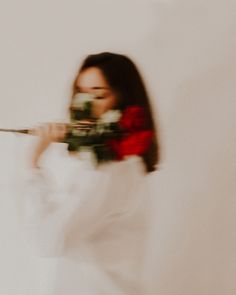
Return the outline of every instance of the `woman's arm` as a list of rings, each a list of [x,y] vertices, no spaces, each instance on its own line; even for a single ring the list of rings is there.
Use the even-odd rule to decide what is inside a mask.
[[[66,249],[65,241],[67,233],[76,226],[78,230],[78,237],[82,237],[88,233],[95,223],[102,219],[101,209],[103,205],[103,200],[108,184],[109,174],[101,173],[88,167],[86,162],[82,162],[78,159],[65,155],[60,158],[54,158],[53,154],[48,154],[50,158],[46,158],[47,161],[42,163],[41,168],[30,168],[23,182],[22,191],[23,220],[27,235],[27,239],[32,243],[34,248],[39,250],[39,254],[45,256],[55,256],[62,255]]]
[[[30,167],[29,172],[23,182],[23,191],[21,192],[23,196],[23,220],[28,238],[39,251],[42,256],[58,256],[63,252],[64,244],[64,240],[63,227],[69,211],[66,206],[62,207],[60,200],[66,199],[67,192],[64,190],[58,190],[55,181],[54,182],[47,170],[39,165],[41,157],[48,148],[51,143],[60,141],[66,135],[66,125],[64,124],[46,123],[31,130],[31,134],[38,136],[36,144],[32,152],[29,165]]]

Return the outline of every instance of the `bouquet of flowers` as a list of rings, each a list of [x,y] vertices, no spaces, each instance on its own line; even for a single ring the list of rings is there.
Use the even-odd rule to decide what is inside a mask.
[[[73,99],[70,110],[71,112],[71,122],[74,127],[69,131],[64,142],[68,143],[68,151],[78,151],[86,149],[92,151],[95,156],[97,163],[112,160],[122,160],[125,156],[132,155],[141,155],[148,149],[151,143],[153,135],[153,131],[148,129],[147,124],[147,116],[144,109],[140,106],[137,105],[129,106],[122,112],[117,109],[109,110],[96,119],[92,115],[92,104],[94,97],[92,94],[84,93],[78,93]]]

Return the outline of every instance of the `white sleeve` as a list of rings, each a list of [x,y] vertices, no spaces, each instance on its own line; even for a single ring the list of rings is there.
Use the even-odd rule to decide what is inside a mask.
[[[66,238],[69,231],[76,224],[78,236],[82,238],[103,218],[104,214],[103,210],[104,204],[103,200],[106,195],[105,193],[109,181],[107,181],[108,175],[97,171],[89,170],[80,171],[74,167],[68,170],[67,179],[60,185],[57,184],[46,169],[31,169],[29,172],[23,184],[22,198],[23,206],[23,223],[27,239],[40,256],[58,256],[62,255],[66,249]]]
[[[66,211],[61,209],[62,207],[62,202],[55,198],[56,189],[55,184],[46,172],[40,169],[32,169],[27,176],[23,184],[22,198],[23,206],[23,221],[27,239],[33,246],[41,256],[57,256],[63,254],[64,244],[64,234],[63,234],[66,215],[65,216]]]

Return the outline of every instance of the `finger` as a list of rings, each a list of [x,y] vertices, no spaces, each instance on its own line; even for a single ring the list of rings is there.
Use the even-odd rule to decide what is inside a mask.
[[[50,136],[50,128],[51,128],[49,123],[44,123],[42,124],[41,124],[37,127],[38,131],[38,135],[43,139],[48,139]]]
[[[60,129],[61,136],[64,137],[67,132],[67,128],[68,128],[66,124],[62,123],[61,123],[59,127]]]
[[[53,123],[51,126],[52,129],[51,129],[53,140],[58,141],[59,139],[60,141],[62,137],[63,138],[65,131],[64,133],[64,129],[63,124],[59,123]]]
[[[48,133],[50,140],[55,141],[57,141],[59,136],[59,132],[58,128],[57,123],[49,123],[48,125],[49,131],[48,129],[49,135]]]

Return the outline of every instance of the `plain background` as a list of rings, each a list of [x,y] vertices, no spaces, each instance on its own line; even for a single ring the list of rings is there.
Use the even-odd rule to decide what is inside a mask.
[[[150,94],[158,123],[162,155],[161,169],[150,177],[150,184],[154,191],[150,214],[151,226],[149,248],[147,252],[146,271],[148,286],[147,295],[234,295],[236,291],[235,275],[236,271],[236,213],[236,156],[236,115],[235,65],[236,41],[236,1],[224,0],[105,1],[7,0],[0,0],[0,37],[1,41],[0,68],[1,85],[0,90],[0,127],[27,127],[45,121],[63,120],[70,93],[71,82],[82,60],[87,54],[108,51],[126,54],[136,62],[143,76]],[[19,176],[28,164],[28,156],[33,139],[23,135],[1,133],[0,138],[0,262],[0,293],[10,295],[50,295],[50,290],[45,291],[44,285],[56,266],[55,260],[34,257],[25,244],[18,218],[20,202],[20,197],[14,189],[19,181]]]

